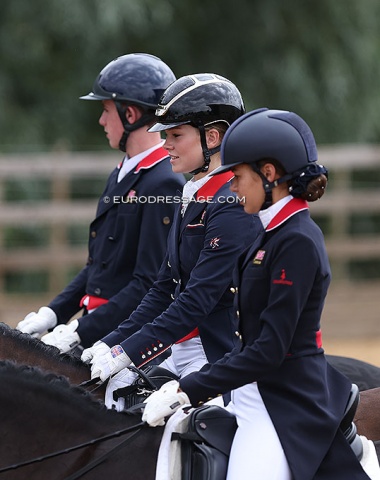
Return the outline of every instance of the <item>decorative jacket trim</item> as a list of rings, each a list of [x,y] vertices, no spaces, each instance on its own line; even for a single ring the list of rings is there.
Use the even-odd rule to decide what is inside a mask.
[[[209,179],[196,193],[196,200],[203,200],[203,201],[209,197],[213,197],[218,190],[226,183],[231,180],[235,176],[230,172],[226,172],[226,173],[214,176]]]
[[[159,148],[155,150],[148,155],[138,163],[134,172],[136,175],[142,169],[148,169],[152,167],[163,160],[168,157],[168,151],[162,147],[159,147]]]
[[[286,221],[291,217],[301,211],[310,209],[306,201],[302,199],[298,198],[294,198],[288,202],[274,217],[270,222],[266,229],[267,232],[272,230],[276,228]]]

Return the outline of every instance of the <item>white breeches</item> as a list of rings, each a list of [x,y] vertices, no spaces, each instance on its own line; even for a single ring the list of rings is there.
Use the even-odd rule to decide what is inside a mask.
[[[195,371],[197,371],[208,362],[200,337],[198,336],[181,343],[175,344],[171,347],[173,353],[159,365],[169,370],[181,378]]]
[[[241,478],[246,478],[272,480],[291,480],[292,476],[284,452],[273,424],[264,404],[256,383],[252,383],[232,391],[231,401],[226,408],[236,416],[238,426],[231,449],[228,469],[227,480],[235,480]]]

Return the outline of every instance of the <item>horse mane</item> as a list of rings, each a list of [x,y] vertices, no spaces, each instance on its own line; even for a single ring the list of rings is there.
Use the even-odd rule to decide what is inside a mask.
[[[15,340],[24,347],[32,349],[37,351],[50,358],[60,362],[63,362],[74,367],[79,367],[85,365],[81,360],[73,355],[69,354],[61,354],[59,349],[57,347],[45,344],[44,342],[18,330],[12,328],[8,325],[0,321],[0,336],[8,337]]]
[[[0,360],[0,379],[8,378],[17,379],[18,382],[23,380],[30,381],[35,385],[42,385],[55,391],[60,391],[79,398],[86,399],[90,408],[90,406],[97,411],[108,411],[104,403],[98,399],[90,392],[79,386],[69,383],[66,377],[42,370],[40,367],[27,365],[21,365],[11,360]]]

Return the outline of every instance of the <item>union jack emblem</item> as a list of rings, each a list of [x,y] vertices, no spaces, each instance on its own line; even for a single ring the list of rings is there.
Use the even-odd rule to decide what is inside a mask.
[[[263,260],[266,252],[264,251],[266,250],[258,250],[253,260],[253,264],[261,264],[261,263]]]

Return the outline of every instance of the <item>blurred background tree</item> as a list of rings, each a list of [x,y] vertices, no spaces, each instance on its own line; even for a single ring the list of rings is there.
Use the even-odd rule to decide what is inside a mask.
[[[109,147],[97,124],[100,108],[99,102],[80,102],[78,97],[89,92],[97,73],[112,59],[125,53],[146,52],[159,56],[170,65],[177,76],[205,71],[220,73],[234,81],[242,92],[247,109],[263,106],[295,110],[309,122],[315,133],[318,143],[380,142],[380,88],[379,36],[380,4],[379,0],[286,0],[240,0],[211,2],[207,0],[32,0],[2,0],[0,22],[0,106],[1,152],[25,152],[63,149],[67,151],[105,149]]]
[[[81,102],[78,97],[89,92],[99,71],[114,58],[127,53],[145,52],[157,55],[171,66],[177,77],[190,73],[213,72],[223,75],[235,82],[243,94],[247,110],[263,106],[294,110],[312,126],[318,144],[380,144],[380,34],[380,0],[199,0],[1,0],[0,27],[0,166],[8,171],[0,177],[0,217],[0,320],[16,324],[27,312],[47,303],[73,276],[85,261],[88,223],[72,219],[67,224],[58,224],[52,214],[44,220],[36,220],[36,213],[60,207],[71,216],[81,201],[95,212],[96,200],[103,188],[106,172],[98,166],[105,164],[106,152],[120,161],[120,152],[111,152],[103,131],[97,122],[101,112],[100,102]],[[380,260],[378,236],[380,231],[379,205],[380,171],[378,158],[364,169],[360,151],[372,155],[370,145],[348,145],[342,157],[356,167],[344,173],[341,169],[330,171],[327,201],[336,208],[313,215],[326,235],[327,242],[343,253],[332,265],[335,293],[331,294],[326,315],[333,318],[337,336],[365,329],[365,323],[372,339],[378,330]],[[89,156],[100,160],[92,168],[96,176],[73,175],[67,182],[67,188],[56,188],[57,177],[45,170],[77,160],[76,152],[96,151]],[[347,204],[334,203],[337,184],[356,207],[353,212],[347,212]],[[30,165],[31,172],[39,161],[50,167],[29,176],[27,167],[21,173],[15,162]],[[69,253],[79,260],[72,264],[65,259]],[[343,234],[337,235],[333,227],[341,228]],[[67,196],[59,198],[63,190]]]

